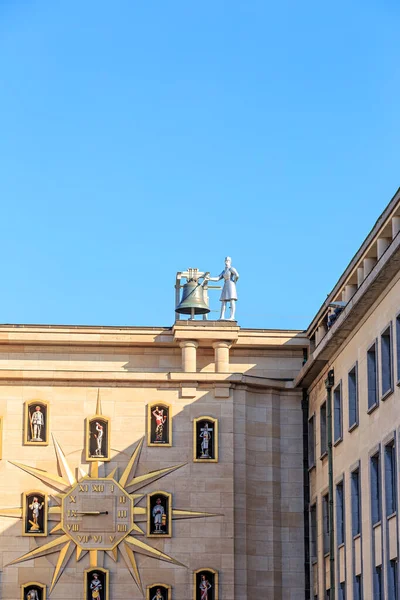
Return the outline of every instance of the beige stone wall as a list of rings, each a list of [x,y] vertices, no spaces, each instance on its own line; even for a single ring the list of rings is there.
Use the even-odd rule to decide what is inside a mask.
[[[107,474],[117,465],[122,472],[135,445],[147,431],[147,404],[157,400],[171,404],[173,420],[173,446],[169,448],[148,448],[145,440],[137,474],[185,462],[185,466],[143,489],[146,493],[159,489],[172,493],[174,508],[219,513],[217,517],[174,521],[172,539],[142,539],[187,565],[187,569],[136,554],[144,588],[149,583],[162,582],[173,586],[173,600],[192,599],[192,572],[198,568],[212,567],[220,573],[220,600],[249,600],[261,591],[267,598],[300,600],[304,588],[301,415],[300,392],[291,390],[290,382],[263,380],[263,376],[287,379],[301,366],[303,340],[297,341],[296,335],[253,335],[247,330],[242,342],[243,348],[232,351],[231,373],[248,373],[257,377],[245,381],[214,373],[214,349],[205,342],[198,350],[197,374],[183,374],[181,367],[181,350],[168,331],[143,332],[147,343],[131,345],[132,329],[118,332],[89,346],[90,336],[84,329],[62,330],[60,335],[70,337],[54,342],[55,331],[39,331],[27,327],[26,332],[0,331],[0,414],[4,417],[3,458],[0,462],[0,507],[21,506],[21,492],[31,489],[52,490],[8,462],[15,461],[55,472],[56,456],[52,445],[37,447],[23,445],[23,402],[39,398],[50,403],[50,430],[62,447],[71,466],[86,468],[84,450],[84,420],[95,413],[98,388],[104,415],[111,419],[112,460],[100,468],[100,475]],[[7,567],[7,563],[44,542],[21,537],[21,521],[0,517],[0,593],[3,600],[17,600],[22,582],[38,580],[49,586],[58,554]],[[219,419],[219,463],[199,464],[192,461],[192,419],[207,414]],[[73,556],[51,595],[54,600],[83,599],[83,571],[90,563],[87,555],[78,564]],[[121,558],[115,563],[106,555],[103,565],[111,572],[111,600],[141,597]],[[138,505],[145,506],[145,497]]]
[[[320,460],[320,416],[319,409],[326,396],[324,381],[328,370],[333,367],[335,374],[335,386],[341,379],[343,396],[343,441],[335,446],[333,451],[334,479],[335,483],[344,473],[346,513],[345,527],[346,541],[344,551],[348,599],[352,599],[352,564],[353,558],[359,561],[357,553],[360,541],[355,542],[355,551],[352,544],[351,523],[350,471],[357,461],[361,461],[362,511],[362,567],[365,600],[372,600],[372,577],[371,568],[373,557],[371,543],[372,535],[370,511],[370,501],[369,458],[371,451],[386,440],[394,432],[398,432],[400,424],[400,413],[398,409],[400,397],[400,390],[396,384],[400,375],[396,368],[396,334],[395,320],[400,308],[400,281],[395,281],[386,289],[343,346],[339,348],[333,360],[322,372],[309,391],[309,415],[316,414],[316,468],[310,472],[311,502],[317,501],[318,528],[318,583],[320,596],[325,585],[322,543],[322,515],[321,496],[328,490],[328,468],[327,459]],[[372,413],[368,415],[367,394],[367,350],[391,321],[393,325],[394,371],[394,390]],[[359,404],[359,425],[352,431],[348,430],[349,417],[348,410],[348,372],[352,367],[358,360]],[[389,525],[385,516],[383,520],[383,558],[387,557],[387,546],[389,542]],[[382,487],[383,515],[385,503],[385,491],[383,478]],[[381,361],[379,339],[378,363],[380,367]],[[381,455],[382,474],[384,472],[383,454]],[[383,561],[377,557],[376,565]]]

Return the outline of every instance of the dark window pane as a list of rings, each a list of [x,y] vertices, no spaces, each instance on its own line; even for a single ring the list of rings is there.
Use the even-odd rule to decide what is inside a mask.
[[[358,423],[358,390],[357,369],[356,365],[348,374],[348,390],[349,412],[349,428]]]
[[[391,336],[391,329],[389,326],[381,336],[381,367],[382,389],[382,395],[384,395],[392,389],[392,359]]]
[[[367,351],[367,362],[368,384],[368,409],[375,405],[378,401],[377,382],[377,378],[376,343]]]

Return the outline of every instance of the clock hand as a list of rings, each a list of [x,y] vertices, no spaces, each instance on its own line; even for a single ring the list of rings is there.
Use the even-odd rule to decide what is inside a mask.
[[[107,511],[76,511],[76,514],[83,515],[88,515],[95,516],[103,514],[109,514],[109,512]]]

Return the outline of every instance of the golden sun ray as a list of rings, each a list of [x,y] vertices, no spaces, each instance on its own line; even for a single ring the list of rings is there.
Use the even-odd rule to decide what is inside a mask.
[[[33,558],[36,558],[59,551],[58,547],[70,541],[70,538],[66,535],[64,535],[43,545],[37,548],[10,562],[7,566],[20,563]]]
[[[115,477],[117,470],[118,467],[115,467],[110,473],[110,474],[106,476],[106,479],[115,479]]]
[[[58,531],[62,531],[63,532],[62,526],[61,522],[59,523],[53,527],[53,529],[48,533],[50,534],[54,534],[58,532]]]
[[[23,515],[23,511],[20,507],[18,508],[0,508],[0,517],[7,517],[21,519]]]
[[[89,559],[90,567],[94,567],[98,566],[98,551],[96,550],[89,550]]]
[[[133,470],[133,475],[135,474],[142,447],[143,445],[144,437],[139,440],[139,441],[120,479],[119,483],[123,488],[127,487],[126,484],[131,471]]]
[[[96,410],[96,415],[102,416],[102,410],[100,394],[100,390],[98,389],[97,397]]]
[[[47,485],[61,492],[66,492],[71,486],[63,479],[57,475],[52,474],[42,470],[15,462],[9,461],[12,464],[22,470],[32,475]]]
[[[144,535],[144,531],[135,523],[133,523],[133,527],[132,531],[134,531],[138,533],[140,535]]]
[[[89,477],[92,478],[98,478],[99,476],[99,463],[96,461],[92,462],[91,461],[89,468]]]
[[[79,467],[78,470],[79,475],[78,480],[79,482],[83,479],[88,476],[88,472],[87,472],[81,467]]]
[[[136,560],[134,553],[127,543],[120,544],[120,552],[132,577],[136,584],[140,592],[143,594],[143,590],[140,576]]]
[[[54,435],[52,435],[53,442],[57,458],[58,466],[61,472],[63,479],[67,480],[70,486],[73,486],[76,482],[75,477],[67,461],[65,456]]]
[[[16,564],[53,553],[59,553],[51,584],[50,591],[52,591],[76,548],[76,561],[80,561],[89,552],[89,562],[91,567],[102,567],[105,554],[116,562],[119,550],[127,567],[139,590],[143,595],[143,590],[139,570],[136,560],[136,553],[141,554],[176,565],[186,567],[181,562],[133,536],[144,535],[145,533],[138,523],[146,521],[148,516],[146,507],[133,506],[133,516],[134,520],[130,534],[121,540],[115,548],[108,550],[85,549],[78,546],[72,537],[64,531],[62,520],[63,509],[62,504],[63,499],[67,497],[73,487],[84,478],[89,479],[99,479],[99,464],[96,460],[89,465],[89,475],[80,467],[77,471],[79,475],[76,479],[62,450],[53,435],[53,440],[60,476],[34,467],[14,462],[10,463],[30,474],[57,491],[50,495],[58,505],[48,507],[47,517],[49,521],[58,521],[48,533],[54,534],[58,537],[12,561],[10,565]],[[184,463],[150,472],[139,476],[135,476],[144,439],[143,437],[137,444],[121,477],[119,483],[124,489],[131,488],[128,492],[134,504],[142,499],[145,495],[136,491],[184,466]],[[220,516],[216,514],[178,509],[172,509],[172,519],[182,519]],[[0,516],[15,518],[23,518],[23,508],[0,508]],[[105,479],[116,480],[117,466],[110,473]],[[128,481],[130,474],[132,478]]]
[[[85,555],[89,552],[83,549],[78,546],[76,546],[76,559],[78,563]]]
[[[117,562],[118,556],[118,546],[117,546],[110,550],[105,551],[108,556],[115,562]]]
[[[64,545],[60,552],[54,572],[49,593],[51,593],[59,578],[63,570],[66,566],[69,560],[72,555],[75,548],[75,544],[71,541],[70,541]]]
[[[188,463],[183,463],[181,464],[150,472],[146,474],[133,478],[130,482],[125,485],[125,489],[133,487],[135,491],[145,486],[146,485],[154,482],[168,474],[186,465]]]
[[[173,509],[172,512],[172,519],[174,520],[192,518],[211,517],[222,516],[221,513],[210,513],[193,511],[177,509]]]
[[[172,557],[154,548],[142,541],[130,535],[125,538],[125,543],[129,544],[134,547],[134,551],[143,554],[162,560],[166,562],[184,567],[187,567]]]

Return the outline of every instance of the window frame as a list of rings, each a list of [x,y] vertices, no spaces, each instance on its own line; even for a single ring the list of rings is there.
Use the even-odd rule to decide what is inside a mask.
[[[396,314],[395,319],[395,342],[396,358],[395,363],[396,361],[396,378],[397,378],[396,382],[397,386],[400,386],[400,311]]]
[[[345,493],[344,474],[336,483],[335,488],[336,504],[335,508],[336,526],[336,544],[337,548],[338,548],[345,544],[345,532],[346,528],[345,517]],[[340,537],[339,535],[339,488],[341,488],[341,516]]]
[[[382,471],[381,448],[379,444],[379,447],[369,454],[369,476],[370,490],[369,488],[370,496],[370,502],[371,522],[372,528],[382,523]],[[376,475],[376,479],[377,487],[376,489],[377,493],[376,503],[377,503],[376,509],[378,518],[374,521],[374,510],[373,489],[372,485],[373,481],[373,468],[375,459],[377,460],[378,467]]]
[[[393,326],[391,320],[386,327],[382,331],[380,335],[380,383],[381,381],[380,397],[381,401],[384,401],[393,393],[394,389],[393,349]],[[383,371],[384,365],[383,356],[383,352],[382,339],[385,337],[389,337],[389,365],[390,387],[385,391],[383,391],[384,375]],[[390,334],[387,336],[387,332]]]
[[[310,518],[310,560],[312,565],[318,563],[318,520],[317,503],[316,499],[310,506],[309,510]],[[315,527],[313,527],[313,513],[315,520]],[[314,545],[315,551],[315,556],[312,551],[312,550]],[[313,533],[314,530],[315,539],[314,540]]]
[[[348,404],[349,424],[348,431],[350,432],[354,430],[355,428],[359,426],[359,384],[358,363],[358,359],[350,369],[349,368],[347,381],[348,389],[347,387],[348,395]],[[352,423],[350,423],[350,388],[349,384],[350,380],[350,376],[354,371],[355,377],[355,421]]]
[[[322,494],[321,499],[322,509],[321,513],[322,519],[322,529],[323,555],[324,557],[329,554],[330,549],[329,546],[330,529],[329,508],[329,492],[325,492],[327,493]]]
[[[327,431],[327,398],[321,404],[319,410],[319,415],[320,437],[320,451],[321,449],[320,457],[320,461],[327,457],[328,452]],[[323,433],[321,413],[323,408],[325,413],[324,426],[324,448],[322,443],[323,439]]]
[[[384,464],[383,466],[385,497],[385,515],[388,519],[397,513],[398,500],[397,493],[397,448],[395,435],[390,440],[386,441],[383,447],[383,460]],[[390,506],[391,510],[389,512],[388,499],[388,490],[389,488],[387,475],[388,471],[387,466],[388,449],[391,449],[390,453],[391,459],[391,471],[390,480],[391,501]]]
[[[308,469],[309,471],[316,467],[316,415],[314,411],[310,416],[308,420],[308,457],[307,455],[308,463]],[[311,449],[310,440],[310,429],[312,425],[313,444],[312,442],[312,462],[310,459],[310,447]]]
[[[374,341],[367,349],[367,365],[366,363],[367,371],[367,413],[370,414],[379,407],[379,357],[378,340],[376,337]],[[368,356],[372,349],[374,349],[375,361],[375,402],[370,405],[369,401],[370,397],[369,374],[369,367]]]
[[[351,509],[351,528],[352,536],[353,540],[361,535],[362,523],[362,517],[361,510],[362,512],[361,491],[361,465],[359,462],[356,467],[351,470],[350,475],[350,487]],[[354,514],[353,510],[354,490],[354,484],[353,486],[354,476],[357,472],[357,480],[358,484],[357,495],[358,495],[357,502],[357,512],[358,524],[357,530],[355,533],[354,520],[353,516]]]
[[[332,396],[333,404],[333,445],[336,446],[343,440],[343,390],[342,381],[341,379],[335,387],[334,387]],[[339,416],[339,434],[336,438],[336,422],[337,424],[336,417],[337,412],[336,403],[336,394],[339,390],[340,407]]]

